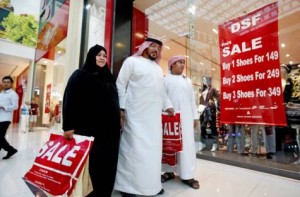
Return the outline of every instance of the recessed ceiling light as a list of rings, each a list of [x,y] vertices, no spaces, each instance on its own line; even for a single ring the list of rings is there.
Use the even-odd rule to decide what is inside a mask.
[[[195,15],[196,7],[197,6],[193,5],[192,6],[188,8],[188,10],[191,14]]]
[[[166,45],[163,46],[163,47],[169,50],[170,50],[170,47]]]
[[[289,57],[291,55],[287,54],[286,53],[286,57]]]
[[[218,31],[216,29],[212,29],[212,31],[217,34],[218,34]]]
[[[281,47],[284,48],[285,47],[285,43],[281,43]]]

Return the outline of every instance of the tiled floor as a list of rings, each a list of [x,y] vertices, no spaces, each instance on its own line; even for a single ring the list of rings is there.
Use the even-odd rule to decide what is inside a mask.
[[[192,189],[182,184],[179,179],[173,180],[163,184],[165,192],[161,197],[246,197],[259,197],[263,196],[278,197],[296,197],[300,196],[300,182],[294,179],[290,179],[258,172],[199,159],[197,159],[197,172],[196,177],[200,182],[201,189],[197,190]],[[49,130],[42,128],[38,128],[35,132],[25,133],[18,131],[17,126],[15,126],[10,128],[7,134],[7,138],[12,145],[20,151],[8,160],[2,160],[1,158],[6,155],[6,152],[0,150],[0,197],[32,197],[33,195],[23,181],[22,178],[26,172],[30,168],[37,153],[40,148],[47,139],[49,135]],[[117,192],[113,192],[113,197],[118,197],[121,195]]]

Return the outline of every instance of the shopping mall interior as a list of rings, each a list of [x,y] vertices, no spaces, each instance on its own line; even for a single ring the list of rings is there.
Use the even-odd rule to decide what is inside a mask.
[[[139,0],[118,2],[109,0],[87,0],[74,4],[74,0],[39,0],[40,4],[33,0],[29,1],[24,5],[16,0],[10,0],[10,7],[0,3],[0,21],[4,20],[12,10],[17,15],[31,15],[37,20],[37,24],[47,27],[47,31],[40,27],[37,31],[37,48],[13,41],[5,37],[3,28],[0,24],[0,77],[11,75],[17,83],[15,89],[20,85],[22,92],[22,99],[21,104],[34,98],[38,101],[42,114],[38,119],[36,133],[18,133],[19,113],[15,112],[14,125],[10,130],[9,138],[16,137],[21,139],[15,141],[21,149],[19,155],[29,162],[22,169],[23,173],[34,158],[30,154],[38,149],[48,136],[44,133],[54,127],[52,116],[55,107],[62,99],[66,82],[70,74],[82,64],[82,58],[86,54],[87,48],[96,43],[106,46],[110,46],[111,51],[110,58],[111,69],[116,77],[125,58],[133,54],[141,42],[146,36],[156,38],[163,42],[162,58],[160,64],[166,76],[169,72],[167,66],[169,58],[175,55],[182,55],[186,57],[186,66],[183,74],[192,79],[196,102],[198,106],[203,84],[203,77],[210,77],[212,86],[220,92],[222,84],[221,71],[222,58],[220,56],[220,31],[221,25],[244,16],[272,3],[278,2],[278,33],[269,44],[273,47],[273,42],[277,43],[279,52],[278,67],[283,64],[288,65],[291,70],[289,74],[295,81],[293,98],[292,103],[300,103],[300,58],[299,54],[300,44],[300,25],[299,21],[300,13],[300,2],[293,0],[223,0],[153,0],[149,1]],[[235,137],[231,151],[228,147],[228,134],[226,130],[218,130],[218,147],[217,151],[211,151],[213,144],[212,138],[207,140],[206,148],[200,151],[199,146],[201,135],[200,122],[195,131],[195,144],[197,152],[197,163],[199,179],[207,183],[211,176],[216,177],[210,181],[229,186],[225,181],[221,182],[222,177],[227,175],[220,170],[224,168],[226,172],[233,171],[247,177],[253,172],[258,177],[263,177],[267,174],[269,178],[259,178],[259,183],[254,181],[250,183],[254,192],[235,192],[247,196],[255,196],[266,195],[257,192],[254,186],[262,187],[262,181],[272,179],[278,180],[280,186],[273,188],[280,188],[282,183],[296,186],[284,189],[291,191],[290,196],[295,196],[299,190],[300,170],[300,120],[286,126],[273,124],[276,128],[276,150],[272,156],[267,158],[265,135],[263,130],[264,124],[257,130],[258,150],[254,155],[251,124],[245,124],[245,150],[247,154],[243,155],[238,153],[237,142]],[[223,195],[213,186],[209,189],[216,190],[214,195],[208,195],[209,191],[204,191],[197,193],[182,187],[176,182],[178,190],[170,184],[165,186],[177,191],[163,196],[194,196],[198,195],[211,196],[231,196],[228,188],[228,193]],[[63,20],[69,26],[59,29],[59,23],[47,25],[56,14],[49,9],[58,11],[69,1],[69,10]],[[31,135],[35,135],[37,147],[25,146],[26,142],[20,140],[29,140]],[[267,194],[271,196],[289,196],[284,194],[278,189]],[[23,196],[15,193],[2,193],[3,185],[0,190],[0,196]],[[52,40],[47,38],[52,36],[55,31],[59,32],[60,37]],[[115,2],[115,12],[108,9],[109,2]],[[7,164],[0,163],[0,169],[10,169]],[[41,55],[39,51],[49,45],[47,51]],[[245,168],[250,171],[241,171],[232,166]],[[115,20],[107,20],[109,13]],[[55,129],[61,131],[61,125],[56,125]],[[234,183],[238,184],[241,179],[233,179]],[[247,188],[248,183],[245,179],[243,188]],[[285,118],[285,114],[276,114],[276,116]],[[106,29],[111,26],[113,27],[111,32]],[[9,164],[16,166],[11,159]],[[109,45],[106,40],[112,40]],[[119,24],[114,26],[112,21]],[[239,189],[232,186],[232,190]],[[209,169],[207,174],[204,168]],[[218,171],[216,176],[214,170]]]

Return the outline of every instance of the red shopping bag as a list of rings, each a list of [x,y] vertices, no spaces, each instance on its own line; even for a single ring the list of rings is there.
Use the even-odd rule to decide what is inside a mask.
[[[173,151],[169,152],[165,151],[164,153],[163,151],[162,158],[162,162],[163,164],[167,164],[171,166],[175,166],[177,162],[177,160],[176,153],[178,153]]]
[[[51,133],[49,139],[40,150],[35,160],[31,169],[25,174],[24,179],[28,185],[33,185],[29,188],[37,188],[53,196],[70,196],[76,184],[84,166],[86,162],[93,143],[94,138],[90,137],[74,135],[74,139],[70,140],[65,139],[62,135]]]
[[[172,166],[176,165],[176,153],[182,150],[182,134],[180,120],[180,113],[178,112],[173,116],[169,116],[168,114],[164,113],[162,115],[163,138],[163,144],[162,163],[168,164]]]

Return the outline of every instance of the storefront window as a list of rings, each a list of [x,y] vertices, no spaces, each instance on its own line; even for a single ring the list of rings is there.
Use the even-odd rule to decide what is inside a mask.
[[[176,1],[153,1],[149,2],[138,0],[133,2],[135,9],[145,14],[146,36],[157,38],[163,41],[164,45],[160,64],[166,75],[167,71],[167,62],[170,57],[176,55],[185,55],[187,64],[184,73],[193,80],[196,101],[199,106],[204,81],[208,82],[210,87],[215,89],[221,97],[215,98],[216,110],[215,125],[217,129],[217,136],[213,136],[210,129],[206,128],[206,135],[200,134],[200,128],[196,129],[196,137],[197,157],[221,161],[227,160],[229,164],[235,161],[240,161],[244,164],[250,161],[257,166],[270,166],[279,172],[278,174],[295,178],[300,169],[299,132],[300,123],[299,112],[289,115],[286,122],[286,109],[298,110],[300,101],[299,77],[300,71],[300,60],[297,52],[300,48],[299,41],[300,25],[298,21],[300,8],[300,3],[296,1],[289,1],[283,0],[276,2],[270,0],[240,1],[200,1],[194,0]],[[249,114],[257,112],[262,115],[252,115],[252,120],[239,120],[232,112],[232,117],[224,112],[225,107],[228,103],[224,99],[230,94],[224,94],[226,85],[231,88],[231,92],[240,93],[239,100],[234,100],[242,109],[251,106]],[[236,74],[234,69],[224,71],[224,59],[223,48],[228,43],[230,58],[229,65],[233,60],[240,73]],[[235,30],[242,28],[243,32],[234,37],[230,37],[225,44],[227,34],[219,30],[222,25],[231,25],[236,22]],[[229,74],[231,80],[235,77],[241,77],[243,84],[234,83],[228,86],[226,74]],[[284,101],[284,89],[293,82],[293,88],[290,93],[289,101]],[[244,91],[255,81],[257,88],[266,87],[266,91],[255,93],[256,89]],[[257,13],[264,13],[260,19],[260,27],[255,27]],[[262,46],[263,52],[253,53],[250,57],[248,51],[254,50]],[[266,78],[255,76],[255,71],[265,72]],[[251,38],[268,39],[267,43],[261,42],[257,43]],[[258,61],[254,56],[263,54],[265,59]],[[240,98],[251,97],[253,92],[255,98],[247,101]],[[218,140],[216,149],[214,146],[214,140]],[[294,103],[286,107],[283,103]],[[281,111],[275,111],[276,105]],[[202,138],[208,138],[205,143]],[[238,115],[245,112],[238,111]],[[269,28],[270,23],[275,25]],[[254,100],[260,103],[254,104]],[[263,115],[267,112],[272,114]],[[249,37],[250,41],[246,41]]]

